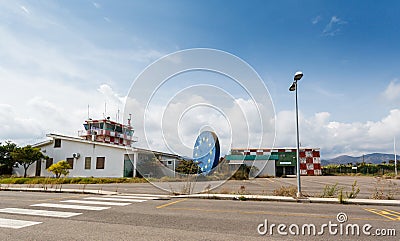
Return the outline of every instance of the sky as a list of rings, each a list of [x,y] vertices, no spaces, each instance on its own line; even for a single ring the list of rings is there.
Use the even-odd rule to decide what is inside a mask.
[[[179,51],[196,48],[207,48],[220,50],[238,57],[254,69],[262,80],[272,101],[275,120],[275,147],[295,147],[295,95],[288,91],[296,71],[302,71],[304,76],[299,83],[300,142],[302,147],[320,147],[322,158],[331,158],[342,154],[355,155],[377,152],[393,153],[393,138],[400,140],[400,20],[400,1],[176,1],[25,1],[0,1],[0,142],[11,140],[20,145],[32,144],[44,139],[46,134],[55,133],[76,136],[88,114],[93,119],[109,116],[113,119],[119,119],[118,110],[122,112],[134,81],[148,66],[164,56]],[[207,83],[218,87],[222,77],[203,73],[196,76],[182,75],[161,88],[156,97],[161,99],[153,104],[148,123],[142,124],[143,103],[131,111],[139,140],[138,146],[144,145],[144,140],[151,140],[151,148],[167,151],[159,132],[147,127],[149,134],[141,131],[144,126],[159,125],[166,107],[158,105],[172,93],[179,93],[185,85]],[[219,120],[222,115],[205,110],[200,110],[178,120],[185,122],[177,129],[179,138],[171,138],[169,145],[193,146],[199,130],[207,123],[220,123],[221,137],[230,131],[229,121]],[[254,105],[242,89],[227,85],[225,91],[233,96],[231,102],[242,110]],[[226,153],[232,146],[228,139],[222,138],[222,150]],[[183,99],[174,99],[182,103],[192,103],[198,96],[193,95]],[[251,114],[245,119],[251,124]],[[230,108],[228,113],[238,113]]]

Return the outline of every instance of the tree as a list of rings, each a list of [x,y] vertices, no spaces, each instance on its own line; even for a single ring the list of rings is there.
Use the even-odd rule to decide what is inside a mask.
[[[67,176],[69,173],[69,169],[71,169],[71,167],[67,161],[63,160],[60,161],[51,165],[47,170],[55,174],[56,178],[58,178],[62,175]]]
[[[176,172],[178,172],[182,174],[196,174],[201,173],[201,170],[198,164],[192,160],[183,160],[182,159],[176,168]]]
[[[15,161],[17,163],[23,166],[24,168],[24,177],[26,177],[27,173],[27,169],[34,163],[37,161],[41,160],[43,158],[47,158],[47,156],[43,155],[40,150],[40,148],[36,148],[29,145],[28,145],[24,147],[17,147],[12,153],[11,151],[11,156]]]
[[[12,157],[11,154],[17,147],[17,145],[16,144],[9,141],[7,141],[2,145],[0,142],[0,175],[3,174],[12,174],[12,169],[15,163],[15,162]]]

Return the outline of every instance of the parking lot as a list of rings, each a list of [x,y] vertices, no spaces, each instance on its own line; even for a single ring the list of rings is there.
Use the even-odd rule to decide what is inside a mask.
[[[357,198],[370,198],[374,192],[382,190],[385,192],[393,191],[395,199],[400,199],[400,180],[392,179],[383,179],[377,180],[380,178],[361,176],[302,176],[301,181],[302,193],[305,195],[317,197],[322,194],[325,186],[328,185],[333,185],[337,184],[337,188],[343,188],[343,192],[351,192],[352,184],[356,181],[360,191]],[[292,185],[297,186],[297,178],[256,178],[258,179],[240,181],[236,180],[230,180],[214,191],[225,193],[238,192],[243,185],[246,193],[253,194],[259,194],[272,195],[273,191],[282,186],[288,186]]]

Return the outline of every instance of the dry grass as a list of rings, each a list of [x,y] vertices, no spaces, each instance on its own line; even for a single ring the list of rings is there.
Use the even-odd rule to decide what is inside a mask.
[[[89,177],[57,178],[31,177],[23,178],[11,177],[6,178],[0,178],[0,184],[28,184],[32,185],[39,184],[45,185],[46,184],[95,184],[116,183],[145,183],[148,181],[143,178],[101,178]]]

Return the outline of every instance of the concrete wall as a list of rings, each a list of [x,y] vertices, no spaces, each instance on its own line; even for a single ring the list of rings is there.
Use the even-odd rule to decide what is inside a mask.
[[[255,165],[260,171],[257,177],[275,177],[276,173],[275,168],[275,160],[268,160],[264,168],[262,170],[262,167],[265,163],[265,161],[261,162],[262,161],[255,161]]]

